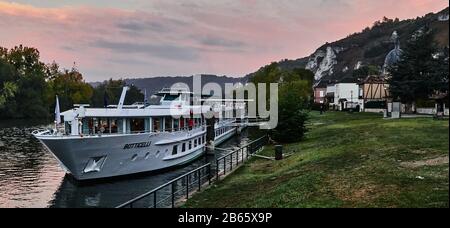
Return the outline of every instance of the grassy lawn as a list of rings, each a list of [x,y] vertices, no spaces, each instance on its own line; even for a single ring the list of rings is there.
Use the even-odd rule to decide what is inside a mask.
[[[314,112],[311,116],[307,137],[303,142],[284,146],[285,153],[295,153],[282,161],[270,161],[259,158],[253,158],[231,175],[208,189],[188,200],[184,207],[449,207],[449,167],[448,163],[449,145],[449,120],[435,120],[428,118],[385,120],[378,114],[329,112],[322,116]],[[274,148],[268,147],[261,153],[272,156]]]

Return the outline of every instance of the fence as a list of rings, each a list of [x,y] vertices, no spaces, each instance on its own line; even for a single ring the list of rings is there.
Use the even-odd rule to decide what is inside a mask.
[[[150,207],[156,208],[161,207],[175,207],[177,201],[190,198],[188,197],[206,185],[210,185],[212,181],[219,180],[220,176],[224,176],[246,160],[252,155],[260,150],[268,141],[268,137],[264,136],[245,145],[215,160],[215,175],[213,175],[212,164],[208,163],[191,171],[156,188],[116,207],[119,208]]]
[[[216,159],[216,180],[219,180],[220,176],[226,175],[228,167],[228,172],[231,172],[233,169],[233,167],[237,167],[241,163],[248,159],[248,157],[259,151],[263,146],[267,144],[268,140],[268,136],[264,136],[247,144],[242,146],[239,148],[223,156]]]

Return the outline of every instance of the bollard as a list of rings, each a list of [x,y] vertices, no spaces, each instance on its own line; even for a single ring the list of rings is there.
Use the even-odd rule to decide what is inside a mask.
[[[283,158],[283,156],[282,145],[275,145],[275,160],[282,160]]]

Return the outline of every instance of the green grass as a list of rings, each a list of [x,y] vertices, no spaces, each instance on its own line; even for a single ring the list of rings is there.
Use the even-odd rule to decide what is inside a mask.
[[[253,158],[225,179],[216,183],[210,188],[192,197],[184,206],[189,207],[319,207],[449,207],[449,167],[447,162],[411,168],[403,164],[442,157],[448,159],[449,135],[449,120],[435,120],[428,118],[385,120],[378,114],[329,112],[323,115],[313,112],[309,124],[310,130],[305,140],[296,144],[284,145],[284,153],[295,153],[282,161],[271,161],[258,158]],[[273,155],[273,147],[267,147],[261,154]]]

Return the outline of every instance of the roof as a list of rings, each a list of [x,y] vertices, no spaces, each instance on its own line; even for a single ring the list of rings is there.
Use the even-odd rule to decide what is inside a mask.
[[[359,84],[383,84],[387,83],[387,81],[385,77],[381,75],[370,75],[360,82]]]
[[[346,77],[342,79],[336,84],[345,83],[358,83],[358,79],[356,78],[350,77]]]

